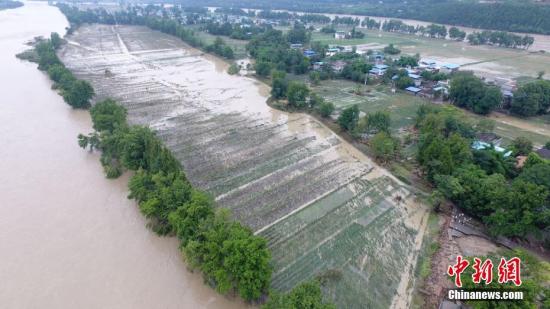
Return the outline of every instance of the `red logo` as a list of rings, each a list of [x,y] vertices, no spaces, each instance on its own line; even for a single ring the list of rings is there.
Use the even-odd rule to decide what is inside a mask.
[[[498,268],[498,283],[505,283],[512,282],[517,286],[521,286],[521,275],[520,271],[521,267],[521,259],[517,257],[514,257],[508,260],[501,258]],[[474,262],[472,266],[474,270],[472,277],[473,283],[478,284],[484,281],[486,285],[491,283],[493,280],[493,263],[489,258],[482,262],[480,258],[475,257]],[[448,267],[447,274],[452,277],[454,277],[456,287],[462,287],[461,275],[467,268],[471,264],[460,255],[456,257],[456,263]]]

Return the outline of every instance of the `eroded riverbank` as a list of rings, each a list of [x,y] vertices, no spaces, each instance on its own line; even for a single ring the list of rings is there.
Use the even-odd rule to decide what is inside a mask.
[[[144,219],[134,203],[127,199],[127,176],[114,181],[105,179],[96,153],[91,155],[78,147],[76,140],[78,133],[91,131],[89,112],[72,110],[52,89],[47,76],[36,69],[36,65],[16,59],[15,54],[29,47],[23,44],[37,35],[48,36],[52,30],[63,34],[68,22],[58,10],[43,3],[26,2],[24,7],[0,12],[0,86],[3,96],[0,106],[0,133],[2,144],[0,151],[0,191],[2,198],[0,205],[0,279],[0,303],[2,308],[243,308],[246,304],[228,300],[204,284],[201,275],[189,273],[183,263],[176,239],[160,238],[146,228]]]
[[[357,306],[381,308],[408,302],[412,278],[408,276],[412,271],[423,229],[426,209],[417,203],[412,191],[311,117],[303,114],[289,114],[269,108],[266,103],[265,88],[250,78],[231,76],[225,73],[225,65],[190,48],[176,38],[152,31],[144,27],[93,25],[80,27],[69,39],[70,43],[59,53],[62,60],[78,77],[91,81],[99,98],[114,97],[128,109],[130,123],[152,126],[183,165],[186,173],[193,184],[213,194],[221,206],[230,209],[234,217],[268,239],[275,269],[272,285],[275,289],[286,291],[298,283],[317,276],[327,276],[326,292],[342,307]]]

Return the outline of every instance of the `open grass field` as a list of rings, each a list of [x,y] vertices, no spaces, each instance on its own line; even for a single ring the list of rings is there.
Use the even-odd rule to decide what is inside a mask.
[[[361,96],[352,92],[360,84],[345,80],[330,80],[324,81],[319,85],[312,87],[315,92],[334,104],[338,111],[354,104],[358,104],[360,110],[366,113],[377,111],[387,111],[391,113],[392,121],[392,128],[395,132],[401,128],[414,124],[414,119],[417,108],[422,104],[428,101],[402,92],[391,93],[389,87],[382,85],[373,86],[369,85],[367,86],[361,85],[362,90],[366,89]]]

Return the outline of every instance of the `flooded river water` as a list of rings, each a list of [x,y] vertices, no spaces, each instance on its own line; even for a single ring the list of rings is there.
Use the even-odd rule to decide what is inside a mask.
[[[63,34],[68,22],[58,10],[43,3],[26,3],[21,9],[0,11],[0,132],[0,307],[5,308],[243,308],[244,304],[226,299],[204,285],[201,276],[187,271],[174,239],[157,237],[145,227],[145,222],[133,202],[127,199],[126,177],[113,181],[105,179],[97,156],[90,154],[77,147],[76,134],[92,130],[88,112],[71,110],[53,90],[47,76],[36,69],[36,65],[15,59],[15,54],[27,48],[23,43],[39,35],[47,36],[52,30]]]

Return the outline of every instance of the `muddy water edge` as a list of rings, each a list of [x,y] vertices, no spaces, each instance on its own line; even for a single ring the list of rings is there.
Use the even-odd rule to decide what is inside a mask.
[[[228,300],[205,285],[200,275],[190,273],[182,260],[175,239],[157,237],[145,227],[145,221],[131,200],[127,199],[127,176],[116,180],[106,180],[96,154],[90,154],[77,147],[76,138],[78,133],[91,131],[89,112],[73,110],[51,88],[51,84],[46,75],[36,69],[36,65],[16,59],[14,55],[29,47],[23,44],[36,36],[47,36],[51,32],[63,33],[68,23],[59,10],[44,3],[26,2],[22,8],[0,11],[0,88],[2,95],[0,102],[0,189],[1,196],[0,209],[0,303],[3,308],[241,308],[246,306],[241,302]]]

